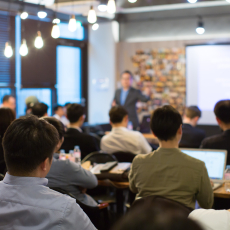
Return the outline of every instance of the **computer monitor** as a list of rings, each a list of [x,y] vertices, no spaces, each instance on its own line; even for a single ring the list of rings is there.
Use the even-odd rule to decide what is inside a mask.
[[[227,153],[227,151],[225,150],[218,150],[198,149],[187,149],[181,148],[180,150],[184,153],[192,157],[200,160],[204,162],[206,166],[210,179],[217,180],[223,180],[226,167]]]

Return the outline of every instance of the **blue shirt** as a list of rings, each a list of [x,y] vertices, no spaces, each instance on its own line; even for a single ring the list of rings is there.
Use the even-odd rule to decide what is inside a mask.
[[[125,90],[121,89],[120,103],[122,105],[124,105],[129,92],[129,90],[123,91]]]
[[[28,177],[19,177],[6,174],[5,178],[0,184],[0,229],[9,230],[9,229],[20,230],[86,230],[96,230],[96,229],[87,216],[79,206],[74,199],[65,195],[61,194],[46,187],[48,181],[46,178]]]
[[[71,193],[72,194],[79,200],[87,205],[93,206],[97,206],[96,202],[93,198],[86,194],[81,193],[81,192],[78,188],[78,186],[89,189],[95,188],[98,184],[98,181],[95,175],[93,174],[88,170],[83,169],[80,164],[72,162],[68,160],[62,161],[64,160],[61,160],[53,159],[52,165],[50,170],[46,177],[48,180],[48,187],[58,187],[63,189]]]

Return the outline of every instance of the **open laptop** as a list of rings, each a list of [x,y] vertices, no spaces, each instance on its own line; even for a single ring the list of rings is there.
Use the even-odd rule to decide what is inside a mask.
[[[206,166],[210,179],[214,182],[213,190],[217,189],[217,188],[221,187],[224,181],[224,177],[226,166],[227,155],[227,151],[225,150],[218,150],[198,149],[187,149],[181,148],[180,150],[184,153],[192,157],[200,160],[204,162]]]

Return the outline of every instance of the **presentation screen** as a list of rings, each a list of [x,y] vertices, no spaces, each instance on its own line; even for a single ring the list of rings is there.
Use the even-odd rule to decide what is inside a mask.
[[[202,116],[200,120],[199,119],[199,124],[204,125],[217,125],[217,124],[213,110],[215,105],[217,101],[230,98],[230,45],[199,45],[195,46],[187,46],[186,49],[186,106],[197,105],[202,111]]]

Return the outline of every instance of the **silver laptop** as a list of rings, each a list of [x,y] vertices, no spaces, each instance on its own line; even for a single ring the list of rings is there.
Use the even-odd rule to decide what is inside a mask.
[[[221,187],[224,182],[224,176],[226,167],[227,155],[227,151],[225,150],[219,150],[199,149],[187,149],[181,148],[180,150],[184,153],[192,157],[200,160],[204,162],[206,166],[210,179],[214,182],[213,190],[217,189],[217,188]]]

